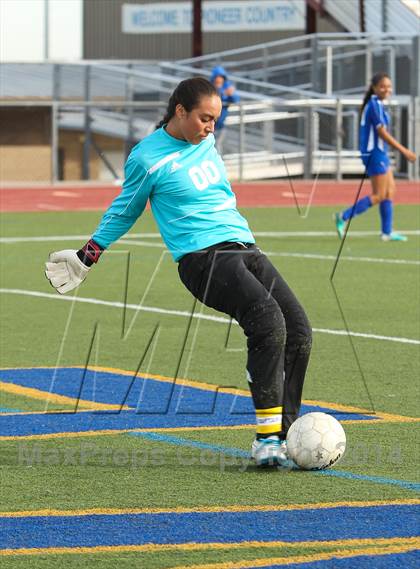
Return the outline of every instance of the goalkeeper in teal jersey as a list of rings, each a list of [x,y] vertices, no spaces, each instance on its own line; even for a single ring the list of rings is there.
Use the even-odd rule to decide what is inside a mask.
[[[255,242],[246,221],[236,209],[236,198],[227,179],[224,164],[215,147],[214,135],[211,131],[192,135],[195,144],[173,136],[162,126],[132,149],[125,167],[125,180],[122,193],[114,200],[91,239],[105,249],[127,232],[144,210],[148,200],[164,241],[176,262],[185,255],[222,241]],[[218,105],[209,109],[209,116],[215,116],[218,111]]]
[[[214,86],[204,78],[198,77],[182,81],[171,95],[166,114],[158,129],[134,147],[125,166],[125,179],[121,193],[112,203],[89,241],[78,251],[68,250],[52,253],[46,265],[46,276],[59,293],[66,293],[78,286],[105,249],[127,232],[143,212],[148,200],[164,241],[176,262],[181,280],[191,293],[203,303],[236,319],[247,337],[248,356],[246,370],[256,414],[256,436],[252,446],[252,456],[258,466],[272,465],[291,466],[287,453],[286,437],[289,427],[299,414],[303,385],[311,348],[311,328],[303,308],[277,270],[255,244],[255,240],[247,222],[237,209],[235,196],[227,179],[224,164],[215,147],[214,128],[222,107],[220,97]]]

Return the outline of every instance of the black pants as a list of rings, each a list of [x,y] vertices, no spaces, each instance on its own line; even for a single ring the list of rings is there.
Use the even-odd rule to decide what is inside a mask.
[[[254,245],[225,242],[184,256],[179,263],[178,269],[181,280],[191,293],[206,305],[227,314],[236,319],[247,337],[248,354],[247,367],[250,378],[250,388],[255,408],[260,409],[283,406],[282,435],[286,434],[289,427],[297,417],[300,409],[303,385],[311,348],[311,327],[304,311],[291,290],[267,257]]]

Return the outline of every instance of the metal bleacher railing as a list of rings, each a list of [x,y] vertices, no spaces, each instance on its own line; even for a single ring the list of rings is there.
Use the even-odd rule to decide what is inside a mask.
[[[361,174],[362,170],[357,147],[358,109],[368,76],[380,64],[394,80],[397,95],[390,106],[398,139],[418,152],[420,148],[419,49],[419,38],[409,36],[354,34],[317,34],[269,43],[174,63],[116,61],[42,64],[3,64],[0,71],[0,107],[45,106],[51,108],[51,180],[59,179],[59,134],[66,131],[82,131],[83,179],[89,179],[89,157],[92,148],[97,151],[113,178],[122,176],[124,152],[113,167],[95,141],[95,133],[125,141],[127,154],[133,143],[147,135],[161,117],[169,94],[181,79],[199,74],[209,76],[215,63],[225,65],[241,96],[241,104],[230,107],[223,150],[228,172],[232,179],[258,179],[292,175],[314,176],[325,175],[339,179],[344,175]],[[418,165],[408,165],[400,157],[396,157],[396,172],[411,179],[419,177]]]
[[[224,156],[226,163],[240,179],[258,176],[258,172],[267,177],[287,175],[287,172],[308,177],[315,175],[330,175],[340,179],[343,174],[359,174],[363,172],[357,148],[360,97],[374,72],[379,69],[387,71],[393,80],[395,96],[391,104],[395,135],[418,153],[420,149],[420,75],[420,37],[407,34],[312,34],[228,51],[161,65],[164,72],[181,78],[198,72],[209,76],[214,65],[223,65],[245,102],[250,97],[265,102],[266,109],[256,113],[252,106],[244,104],[241,109],[232,108],[226,124],[239,126],[229,129],[226,147],[235,151]],[[396,155],[396,172],[409,178],[419,177],[418,165],[408,164]],[[285,160],[291,161],[286,167]]]
[[[397,94],[420,95],[420,79],[418,75],[420,40],[419,35],[402,34],[334,33],[305,35],[203,56],[198,58],[181,60],[176,63],[184,68],[192,67],[203,70],[210,69],[215,65],[223,65],[228,73],[235,75],[235,80],[240,77],[288,87],[293,87],[309,94],[338,94],[362,93],[375,70],[387,71],[395,83]],[[169,71],[174,69],[172,63],[165,68]]]

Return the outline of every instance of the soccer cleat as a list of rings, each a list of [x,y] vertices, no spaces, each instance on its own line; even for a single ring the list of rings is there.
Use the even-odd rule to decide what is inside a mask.
[[[382,241],[386,242],[393,241],[405,242],[408,240],[406,236],[395,232],[393,232],[389,234],[382,234],[381,237]]]
[[[335,224],[338,235],[340,239],[343,239],[344,237],[347,224],[347,222],[343,220],[340,213],[336,213],[334,216]]]
[[[287,449],[287,444],[286,440],[282,440],[284,441],[280,441],[279,462],[279,466],[283,467],[284,468],[296,469],[298,468],[294,461],[290,458]]]
[[[281,441],[277,435],[273,435],[266,438],[260,439],[255,439],[252,445],[251,451],[251,455],[257,466],[263,467],[266,466],[279,466],[285,468],[291,468],[295,467],[294,462],[288,457],[287,450],[286,441]]]

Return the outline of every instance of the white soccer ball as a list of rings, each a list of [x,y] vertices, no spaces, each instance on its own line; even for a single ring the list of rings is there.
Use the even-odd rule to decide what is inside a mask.
[[[343,428],[339,422],[332,416],[321,412],[314,412],[305,414],[296,420],[291,426],[287,435],[287,448],[289,457],[301,468],[307,470],[319,470],[329,468],[338,462],[344,454],[346,446],[346,436]]]

